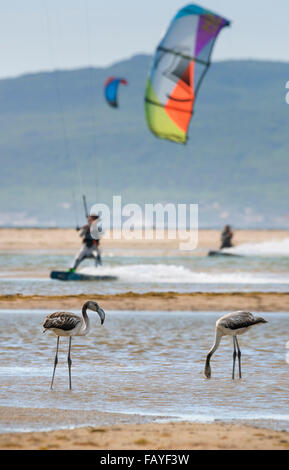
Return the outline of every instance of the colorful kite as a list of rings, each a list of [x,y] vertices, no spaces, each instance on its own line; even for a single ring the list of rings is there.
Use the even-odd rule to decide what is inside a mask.
[[[111,77],[106,80],[105,85],[104,91],[105,97],[109,105],[113,107],[118,107],[118,99],[117,101],[118,93],[118,88],[120,83],[126,85],[127,85],[127,81],[125,79],[119,78]]]
[[[222,28],[230,25],[229,21],[201,7],[194,5],[188,5],[180,10],[174,18],[156,51],[150,76],[147,82],[145,97],[145,109],[147,122],[150,129],[157,137],[171,140],[180,143],[186,143],[189,124],[193,113],[195,100],[202,81],[208,69],[212,52],[216,39]]]

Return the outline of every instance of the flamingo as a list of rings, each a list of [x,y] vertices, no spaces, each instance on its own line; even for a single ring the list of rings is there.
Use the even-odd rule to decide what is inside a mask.
[[[235,373],[235,363],[237,355],[236,348],[238,352],[239,374],[239,378],[242,378],[241,369],[241,353],[237,339],[237,335],[241,335],[248,331],[252,326],[263,323],[267,323],[268,322],[261,317],[255,317],[252,313],[244,311],[237,311],[223,316],[217,320],[216,324],[215,339],[214,345],[207,355],[206,360],[204,373],[207,378],[211,378],[211,373],[210,360],[212,356],[217,349],[223,336],[228,335],[233,337],[233,344],[234,348],[233,357],[233,365],[232,378],[234,381]]]
[[[95,311],[99,314],[101,320],[101,324],[103,324],[105,317],[105,313],[95,301],[87,301],[82,308],[82,317],[69,312],[55,312],[47,315],[43,323],[43,333],[50,329],[57,337],[57,345],[53,373],[50,388],[52,390],[56,367],[58,362],[58,352],[60,336],[69,336],[68,360],[69,380],[69,389],[71,390],[72,386],[71,385],[71,344],[72,336],[85,336],[89,332],[90,326],[90,322],[87,313],[86,314],[87,309]]]

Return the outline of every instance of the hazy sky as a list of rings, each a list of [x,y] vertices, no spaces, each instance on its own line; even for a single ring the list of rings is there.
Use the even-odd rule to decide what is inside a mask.
[[[138,53],[152,53],[176,12],[190,2],[174,0],[91,0],[1,0],[0,36],[0,77],[15,76],[23,73],[60,68],[72,68],[90,65],[97,66],[105,66]],[[221,33],[214,51],[213,60],[237,58],[252,58],[289,61],[289,30],[288,26],[289,12],[289,0],[281,0],[205,0],[197,4],[210,9],[232,21],[232,26]]]

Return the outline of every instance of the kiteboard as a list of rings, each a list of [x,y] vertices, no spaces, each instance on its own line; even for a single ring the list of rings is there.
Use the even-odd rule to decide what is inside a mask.
[[[216,251],[210,251],[208,254],[208,256],[217,256],[234,257],[240,257],[243,255],[240,255],[224,252],[220,250]]]
[[[52,271],[50,274],[50,278],[53,279],[64,281],[114,281],[118,279],[116,276],[108,275],[90,275],[82,273],[66,271]]]

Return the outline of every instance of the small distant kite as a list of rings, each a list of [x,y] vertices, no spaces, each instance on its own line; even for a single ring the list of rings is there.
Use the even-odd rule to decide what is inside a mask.
[[[106,80],[104,90],[105,97],[109,105],[116,108],[118,107],[118,92],[119,84],[127,85],[127,81],[125,79],[121,78],[120,78],[111,77]]]
[[[210,59],[216,39],[222,28],[230,25],[229,21],[197,5],[188,5],[180,10],[173,19],[164,37],[156,50],[150,76],[147,82],[145,97],[145,110],[147,123],[151,131],[158,137],[180,143],[186,143],[188,129],[193,112],[196,97],[203,79],[210,65]]]

